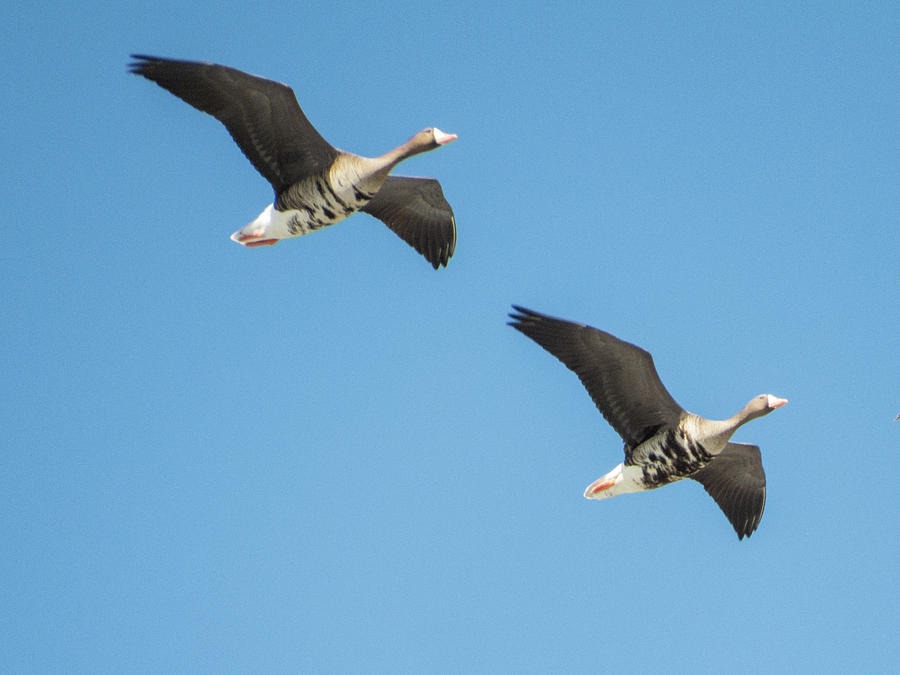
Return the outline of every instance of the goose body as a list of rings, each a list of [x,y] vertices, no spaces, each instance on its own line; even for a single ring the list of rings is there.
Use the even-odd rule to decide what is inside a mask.
[[[450,143],[458,137],[435,128],[424,129],[398,147],[378,157],[365,157],[333,148],[317,131],[302,112],[293,91],[285,85],[216,64],[135,55],[129,71],[151,80],[198,109],[221,121],[250,162],[271,184],[276,196],[273,203],[266,206],[257,218],[230,236],[235,241],[249,247],[272,245],[281,240],[313,232],[336,223],[361,210],[383,221],[390,229],[421,253],[435,269],[448,263],[456,244],[455,218],[437,179],[388,175],[404,159]]]
[[[577,374],[599,410],[625,442],[625,461],[589,485],[583,495],[590,499],[604,499],[627,493],[651,490],[688,477],[700,482],[724,512],[740,538],[751,535],[757,528],[765,506],[766,484],[759,447],[752,445],[730,442],[730,438],[741,425],[786,404],[788,400],[765,394],[754,397],[736,414],[726,420],[711,420],[685,411],[671,396],[661,382],[649,352],[592,327],[548,316],[515,305],[510,325],[535,341]]]

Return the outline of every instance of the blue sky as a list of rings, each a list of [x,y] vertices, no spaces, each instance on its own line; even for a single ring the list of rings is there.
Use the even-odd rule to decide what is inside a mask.
[[[0,256],[2,369],[0,483],[0,652],[10,671],[495,672],[757,672],[886,671],[897,663],[899,411],[900,9],[895,3],[630,4],[626,7],[404,3],[223,3],[219,9],[166,1],[138,7],[109,3],[20,4],[8,12],[0,48],[5,87],[0,194],[5,240]],[[460,240],[450,266],[437,272],[379,222],[360,214],[330,229],[266,249],[244,249],[227,238],[271,200],[270,188],[243,157],[220,124],[125,70],[130,52],[215,61],[289,83],[312,122],[334,146],[379,155],[430,124],[460,135],[458,142],[406,162],[397,173],[438,177],[456,213]],[[594,325],[651,350],[667,388],[684,407],[709,417],[728,417],[758,392],[788,397],[790,405],[741,429],[734,440],[760,444],[768,480],[768,505],[758,532],[740,543],[712,500],[692,481],[604,502],[583,500],[583,487],[621,461],[621,445],[570,371],[504,323],[511,302]]]

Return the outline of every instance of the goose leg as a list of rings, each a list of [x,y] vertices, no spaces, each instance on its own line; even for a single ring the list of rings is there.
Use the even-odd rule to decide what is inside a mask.
[[[623,471],[624,467],[621,463],[612,470],[589,485],[584,492],[584,496],[589,499],[602,499],[613,495],[606,492],[618,484],[622,479]]]

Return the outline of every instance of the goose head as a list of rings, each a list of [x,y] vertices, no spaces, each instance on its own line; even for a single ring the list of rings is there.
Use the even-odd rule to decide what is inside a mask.
[[[448,134],[435,127],[429,127],[418,132],[403,144],[374,160],[382,174],[386,176],[389,171],[400,162],[412,156],[429,151],[450,143],[459,137],[455,134]]]
[[[749,401],[739,415],[746,421],[766,415],[788,403],[787,399],[780,398],[770,394],[760,394]]]
[[[457,139],[458,138],[457,134],[448,134],[435,127],[425,130],[426,133],[430,131],[434,143],[438,146],[445,145]]]
[[[434,149],[450,143],[458,138],[457,134],[452,134],[446,133],[436,127],[430,127],[420,131],[416,134],[408,141],[408,145],[416,152],[422,152]]]

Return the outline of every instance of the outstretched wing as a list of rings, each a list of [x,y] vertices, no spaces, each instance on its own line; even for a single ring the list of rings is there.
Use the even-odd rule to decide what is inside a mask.
[[[303,113],[291,88],[283,84],[251,75],[236,69],[211,63],[174,60],[141,55],[131,55],[135,60],[129,67],[131,72],[151,80],[196,108],[213,116],[225,125],[232,137],[256,169],[270,182],[277,193],[306,176],[324,169],[330,165],[338,153],[315,129]]]
[[[766,496],[766,479],[758,446],[748,444],[728,443],[725,449],[702,469],[693,474],[691,478],[701,483],[709,494],[716,502],[733,526],[739,538],[748,537],[757,529],[764,511]]]
[[[514,305],[515,313],[509,316],[514,320],[509,324],[535,341],[577,374],[600,412],[622,438],[629,449],[635,447],[665,426],[675,426],[685,411],[671,396],[662,383],[655,368],[652,357],[647,351],[605,332],[589,326],[552,317]]]
[[[381,188],[372,199],[360,209],[383,221],[388,227],[427,259],[435,269],[442,265],[446,266],[454,252],[456,243],[456,226],[453,211],[445,198],[439,182],[431,178],[388,176]]]

